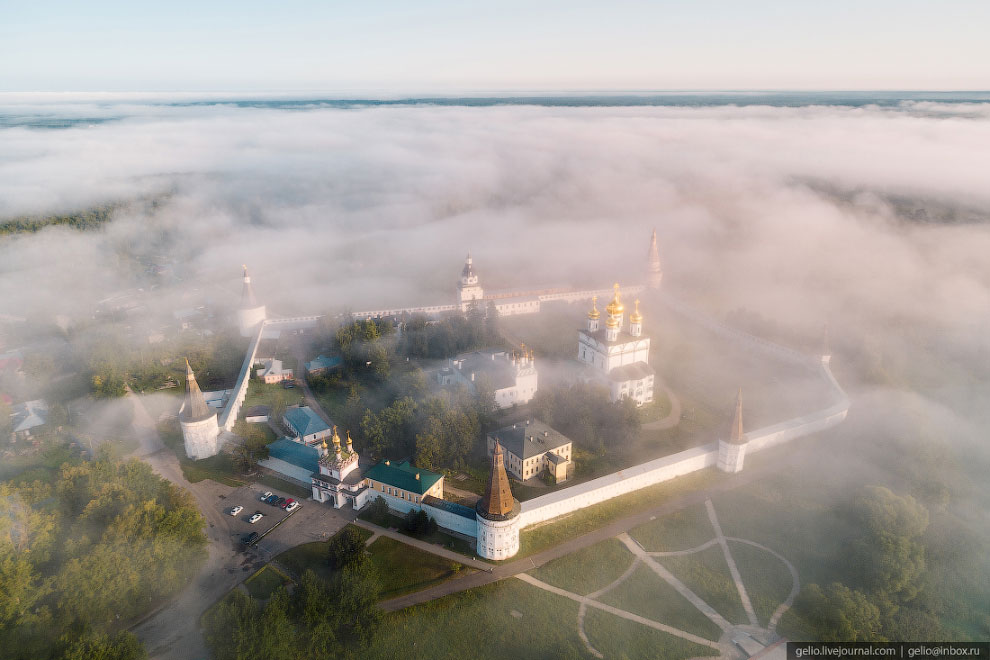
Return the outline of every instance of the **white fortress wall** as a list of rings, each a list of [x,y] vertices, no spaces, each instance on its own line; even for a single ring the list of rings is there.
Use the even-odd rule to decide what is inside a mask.
[[[450,304],[448,305],[442,305],[415,307],[385,309],[351,312],[351,317],[355,319],[363,319],[367,320],[377,318],[382,318],[394,316],[399,316],[405,313],[412,314],[420,313],[428,315],[456,311],[460,311],[459,305]]]
[[[612,498],[714,465],[718,457],[718,443],[716,442],[645,463],[521,503],[520,528],[551,519]],[[788,441],[832,427],[844,420],[850,405],[848,397],[835,379],[826,360],[818,360],[817,364],[835,399],[833,404],[821,410],[747,433],[746,453],[750,453],[782,444]],[[798,354],[806,365],[811,363],[811,358]]]
[[[590,299],[595,296],[602,298],[607,298],[613,295],[614,289],[611,287],[597,290],[563,291],[541,294],[538,299],[543,302],[554,301],[576,302]],[[639,293],[646,289],[646,285],[632,285],[621,287],[622,295],[625,297]]]
[[[717,443],[713,443],[693,448],[651,461],[529,500],[521,502],[520,529],[528,526],[567,514],[582,508],[714,465],[717,457]]]
[[[251,369],[254,363],[257,351],[263,335],[267,322],[263,322],[255,329],[253,337],[248,349],[237,380],[226,406],[220,415],[219,426],[226,431],[231,431],[237,418],[241,406],[247,394]]]
[[[368,498],[369,502],[378,497],[383,497],[388,504],[390,509],[404,515],[409,511],[422,509],[435,520],[438,526],[472,537],[477,536],[477,521],[473,518],[469,519],[451,512],[435,507],[423,502],[419,504],[378,491],[368,491],[372,494]]]

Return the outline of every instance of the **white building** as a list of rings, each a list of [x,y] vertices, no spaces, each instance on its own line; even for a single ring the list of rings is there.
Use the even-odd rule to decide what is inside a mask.
[[[516,404],[524,404],[532,399],[538,388],[538,373],[532,352],[527,353],[524,346],[522,355],[511,354],[505,351],[494,349],[483,350],[462,354],[450,360],[448,366],[438,371],[438,380],[441,385],[465,384],[472,389],[480,382],[484,382],[494,390],[496,404],[501,408],[506,408]]]
[[[492,467],[487,490],[475,507],[477,531],[476,552],[483,558],[497,560],[502,560],[514,556],[519,549],[520,516],[521,504],[512,496],[504,465],[504,454],[500,444],[495,442],[492,455]]]
[[[313,499],[319,502],[330,502],[334,508],[340,508],[349,502],[354,509],[361,509],[371,496],[368,483],[358,468],[359,456],[353,447],[349,431],[347,435],[346,448],[341,448],[341,440],[334,425],[332,433],[333,453],[329,451],[325,439],[319,446],[318,472],[314,472],[311,476]]]
[[[629,397],[639,405],[651,402],[653,398],[655,372],[649,364],[650,338],[643,335],[643,318],[639,311],[639,301],[635,301],[635,310],[630,316],[627,327],[619,285],[614,286],[614,297],[607,307],[604,328],[600,327],[600,313],[597,308],[597,297],[593,298],[593,309],[589,312],[586,328],[578,331],[578,359],[593,369],[608,386],[613,402]]]
[[[474,304],[484,305],[483,290],[479,283],[479,279],[473,268],[473,260],[470,253],[468,253],[458,286],[458,303],[461,311],[466,311]]]
[[[186,396],[179,413],[179,421],[183,437],[185,452],[190,459],[198,460],[216,455],[219,450],[219,428],[216,410],[208,406],[204,396],[199,387],[194,374],[187,360],[186,387]]]

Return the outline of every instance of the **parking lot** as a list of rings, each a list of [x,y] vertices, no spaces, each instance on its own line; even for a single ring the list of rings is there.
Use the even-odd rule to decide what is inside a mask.
[[[230,517],[229,524],[232,544],[239,545],[240,538],[255,531],[262,536],[284,519],[285,521],[260,541],[249,552],[256,553],[265,561],[294,546],[315,541],[325,541],[357,516],[353,511],[335,511],[332,507],[309,500],[298,500],[301,506],[290,514],[280,508],[260,501],[261,495],[268,491],[287,499],[293,496],[266,486],[254,484],[238,488],[225,497],[217,498],[216,507],[226,515],[233,507],[239,505],[245,508],[236,516]],[[248,523],[248,518],[256,512],[261,512],[264,517],[254,524]]]

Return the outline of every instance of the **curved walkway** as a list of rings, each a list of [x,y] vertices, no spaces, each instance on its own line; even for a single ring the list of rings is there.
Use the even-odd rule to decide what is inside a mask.
[[[664,430],[676,427],[680,424],[682,412],[682,406],[680,400],[676,395],[659,376],[655,376],[655,385],[659,385],[660,388],[667,397],[671,404],[671,409],[668,415],[661,419],[642,425],[641,429],[651,431],[660,430]]]
[[[588,606],[640,624],[720,651],[720,658],[727,659],[750,657],[779,641],[775,631],[780,618],[792,604],[800,587],[797,572],[792,564],[776,552],[754,541],[724,536],[710,498],[704,502],[716,538],[688,550],[664,552],[650,552],[625,532],[616,536],[632,554],[632,561],[622,575],[602,589],[584,596],[550,585],[528,574],[518,574],[517,578],[533,586],[580,603],[577,618],[578,635],[589,652],[597,658],[604,658],[604,654],[594,647],[585,630],[584,622]],[[599,598],[627,581],[641,564],[647,566],[673,588],[697,610],[718,626],[722,633],[717,641],[703,638],[686,631],[601,602]],[[727,566],[737,589],[748,620],[748,624],[733,624],[720,614],[654,558],[661,557],[682,556],[700,552],[717,544],[722,548]],[[760,627],[728,545],[728,541],[744,543],[762,550],[779,559],[788,569],[792,578],[792,588],[787,598],[773,613],[766,628]]]

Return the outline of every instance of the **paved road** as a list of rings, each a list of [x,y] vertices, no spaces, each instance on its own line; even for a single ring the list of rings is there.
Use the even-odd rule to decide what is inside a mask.
[[[655,376],[655,385],[658,385],[666,395],[671,404],[671,409],[668,415],[662,419],[641,425],[643,430],[663,430],[673,428],[679,425],[681,419],[682,407],[680,400],[676,395],[659,376]]]
[[[394,611],[495,582],[539,567],[548,562],[616,536],[658,517],[667,515],[693,505],[703,504],[712,495],[728,491],[750,483],[781,467],[766,465],[733,475],[725,477],[716,484],[704,489],[675,497],[656,507],[618,520],[598,529],[545,550],[511,562],[492,566],[492,572],[479,572],[454,581],[449,581],[421,591],[385,601],[381,605],[387,611]],[[433,552],[431,544],[425,544],[424,550]],[[407,543],[413,539],[404,537],[396,539]]]

